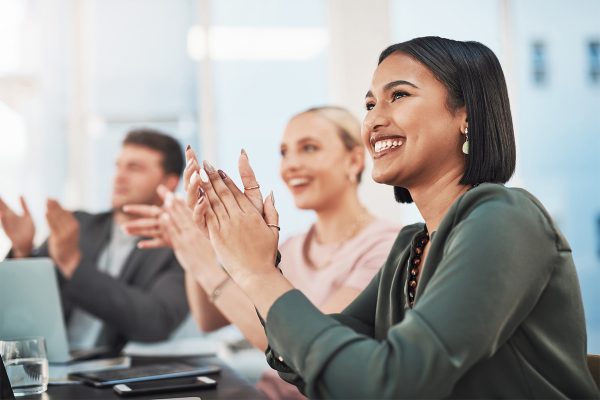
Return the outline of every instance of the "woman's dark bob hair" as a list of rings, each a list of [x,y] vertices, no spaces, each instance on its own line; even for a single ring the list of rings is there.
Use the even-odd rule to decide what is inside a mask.
[[[486,182],[495,183],[506,183],[514,172],[516,157],[515,141],[506,83],[499,61],[493,52],[482,43],[471,41],[465,42],[436,37],[421,37],[387,47],[379,56],[379,65],[391,54],[399,52],[406,54],[422,64],[445,86],[448,92],[447,105],[451,111],[466,106],[469,130],[469,153],[466,157],[466,168],[460,184],[473,185]],[[395,186],[394,191],[397,202],[412,203],[412,197],[407,189]]]

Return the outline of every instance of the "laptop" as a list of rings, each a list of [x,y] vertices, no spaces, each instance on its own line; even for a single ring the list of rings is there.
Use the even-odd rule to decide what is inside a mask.
[[[8,260],[0,262],[0,315],[0,339],[6,339],[30,336],[43,336],[46,342],[49,363],[64,363],[72,360],[69,349],[55,269],[52,261],[48,258],[27,258],[29,259]]]
[[[0,399],[11,400],[15,399],[14,395],[3,361],[0,355]]]
[[[128,368],[131,363],[130,357],[117,356],[112,349],[99,347],[70,353],[55,268],[50,258],[30,258],[28,259],[9,260],[0,262],[0,339],[6,339],[31,336],[44,336],[46,343],[48,360],[50,364],[50,383],[68,383],[68,373],[90,371]]]

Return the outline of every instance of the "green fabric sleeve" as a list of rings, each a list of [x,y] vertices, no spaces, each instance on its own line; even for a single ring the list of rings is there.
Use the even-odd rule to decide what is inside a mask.
[[[369,336],[373,336],[373,329],[377,291],[381,274],[380,270],[373,278],[367,287],[342,313],[329,315],[330,317],[344,325],[350,327],[356,332]],[[278,371],[280,376],[288,382],[297,386],[300,391],[304,393],[305,382],[286,362],[279,359],[280,355],[269,346],[265,352],[268,364],[274,369]],[[283,295],[275,302],[284,301],[285,297],[292,292],[288,292]],[[295,292],[301,293],[295,289]]]
[[[320,312],[298,291],[287,292],[270,308],[266,327],[269,341],[286,363],[304,379],[306,395],[317,398],[384,398],[415,397],[442,398],[449,395],[458,380],[478,361],[491,356],[511,335],[536,304],[560,257],[557,247],[556,232],[547,218],[532,201],[524,197],[507,194],[482,201],[476,198],[465,199],[455,212],[455,218],[435,235],[428,259],[434,257],[435,240],[445,240],[435,273],[413,309],[408,311],[403,321],[391,327],[385,340],[378,341],[361,334]],[[393,276],[388,269],[389,276],[384,272],[381,279],[389,279]]]
[[[349,327],[357,332],[371,337],[374,335],[375,315],[378,289],[380,282],[382,270],[380,270],[373,278],[364,290],[339,314],[334,314],[331,316],[344,325]]]

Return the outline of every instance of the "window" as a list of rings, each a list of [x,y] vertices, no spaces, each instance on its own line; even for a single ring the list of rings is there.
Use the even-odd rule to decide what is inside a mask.
[[[533,79],[534,83],[538,86],[544,86],[547,82],[548,77],[547,68],[547,49],[545,43],[541,41],[537,41],[532,44],[532,67]]]
[[[24,19],[24,6],[23,2],[11,0],[0,2],[0,48],[2,55],[0,58],[0,76],[5,73],[15,72],[21,64],[22,38],[22,31],[21,27]]]
[[[214,134],[216,145],[216,154],[210,155],[219,166],[235,175],[240,148],[246,148],[265,195],[271,190],[275,192],[282,226],[294,227],[290,233],[307,229],[310,222],[305,213],[294,206],[292,197],[277,173],[279,165],[279,145],[282,133],[288,118],[295,113],[308,107],[327,103],[328,98],[327,71],[328,30],[327,2],[323,0],[300,0],[280,2],[271,0],[220,0],[211,2],[211,11],[208,49],[202,47],[205,33],[198,27],[191,30],[188,39],[188,51],[193,58],[199,58],[208,51],[212,67],[214,102]]]
[[[0,2],[0,168],[3,172],[0,176],[0,190],[4,201],[19,211],[17,197],[12,193],[22,193],[19,182],[24,178],[23,173],[26,154],[26,149],[28,145],[26,124],[19,106],[20,100],[26,97],[29,82],[23,76],[19,77],[15,76],[19,71],[22,59],[22,25],[24,18],[24,7],[23,2],[13,0]],[[4,254],[11,244],[0,228],[0,251]],[[11,170],[10,174],[4,173]]]
[[[594,84],[600,84],[600,40],[589,41],[588,48],[588,55],[589,73],[589,77],[590,81]]]
[[[600,260],[600,212],[597,216],[596,221],[596,243],[597,255],[599,262]]]

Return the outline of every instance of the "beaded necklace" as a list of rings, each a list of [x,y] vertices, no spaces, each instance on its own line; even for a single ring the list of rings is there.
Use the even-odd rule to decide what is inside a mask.
[[[423,232],[416,237],[413,243],[413,253],[409,263],[409,273],[407,285],[408,301],[409,307],[412,308],[414,304],[420,269],[421,259],[423,255],[424,249],[430,239],[427,229],[427,227],[425,227]]]
[[[412,308],[414,304],[418,283],[418,279],[420,271],[420,266],[425,247],[430,240],[430,238],[426,225],[423,231],[416,237],[413,243],[413,247],[412,256],[409,261],[409,273],[407,285],[408,301],[409,308]],[[479,185],[479,183],[472,185],[467,191],[471,190]]]

